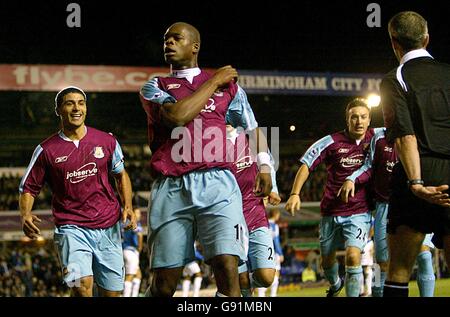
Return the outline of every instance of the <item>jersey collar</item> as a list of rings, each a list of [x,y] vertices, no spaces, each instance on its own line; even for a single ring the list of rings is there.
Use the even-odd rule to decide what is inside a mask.
[[[180,78],[184,78],[190,82],[192,85],[193,79],[193,78],[201,73],[201,72],[200,68],[196,67],[194,68],[185,69],[179,70],[172,70],[171,76],[173,77]]]
[[[72,142],[76,145],[77,148],[80,140],[72,140],[66,136],[63,132],[63,130],[60,130],[58,133],[59,137],[65,141]],[[85,130],[85,137],[87,133],[87,126],[84,126]]]

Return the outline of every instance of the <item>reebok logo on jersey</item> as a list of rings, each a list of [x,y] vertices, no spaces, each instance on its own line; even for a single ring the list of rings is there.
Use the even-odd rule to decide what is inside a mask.
[[[84,165],[75,171],[71,172],[67,172],[66,177],[67,180],[74,184],[82,181],[91,176],[93,176],[97,175],[98,168],[97,170],[96,165],[96,163],[92,162]]]
[[[346,148],[340,148],[338,151],[338,153],[348,153],[350,150]]]
[[[385,152],[389,152],[392,153],[393,152],[393,148],[391,147],[385,146],[384,149]]]
[[[167,84],[166,90],[176,89],[180,87],[182,85],[178,84],[169,84],[168,86]]]
[[[349,168],[357,166],[361,166],[363,163],[363,157],[362,153],[351,157],[341,158],[340,162],[344,168]]]
[[[61,157],[57,157],[55,160],[56,165],[57,163],[61,163],[67,161],[68,157],[69,156],[63,156]]]

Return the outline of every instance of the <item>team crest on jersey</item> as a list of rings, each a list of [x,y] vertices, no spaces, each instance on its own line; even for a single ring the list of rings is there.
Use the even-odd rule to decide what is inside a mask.
[[[102,147],[98,146],[94,148],[94,157],[98,159],[100,159],[104,157],[104,153]]]
[[[169,84],[168,86],[167,84],[166,90],[168,90],[180,88],[181,85],[179,84]]]
[[[387,161],[386,164],[386,170],[391,173],[392,173],[394,167],[396,163],[397,162]]]
[[[203,107],[205,108],[201,110],[201,112],[205,112],[209,113],[215,111],[216,107],[214,99],[210,98],[209,97],[208,103]]]
[[[363,146],[363,150],[366,151],[367,151],[370,145],[369,143],[364,143]]]

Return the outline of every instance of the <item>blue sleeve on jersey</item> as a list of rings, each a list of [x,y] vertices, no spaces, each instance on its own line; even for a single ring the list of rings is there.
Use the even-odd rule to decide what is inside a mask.
[[[247,96],[244,90],[238,85],[238,90],[234,98],[230,104],[226,116],[226,123],[231,125],[236,128],[241,127],[246,131],[253,130],[259,126],[255,118],[254,114],[248,101]]]
[[[121,173],[124,169],[124,158],[122,150],[119,144],[116,139],[116,145],[115,150],[113,154],[112,161],[112,165],[111,172],[115,174],[117,174]]]
[[[34,166],[39,156],[43,151],[43,149],[41,145],[38,145],[33,152],[31,160],[20,183],[19,188],[19,193],[22,194],[23,194],[24,187],[26,180]]]
[[[334,139],[329,135],[324,137],[316,142],[309,148],[308,149],[300,160],[301,163],[306,164],[310,169],[316,160],[320,159],[322,152],[329,146],[334,143]]]
[[[158,87],[158,78],[154,78],[149,81],[142,87],[140,92],[144,99],[154,103],[161,104],[161,105],[168,102],[173,103],[177,102],[176,101],[176,100],[173,96],[162,90]]]
[[[370,145],[369,152],[366,157],[364,163],[361,167],[345,179],[350,180],[354,183],[356,182],[356,179],[368,170],[372,168],[373,164],[374,156],[375,156],[376,144],[379,139],[384,137],[385,128],[378,128],[374,129],[375,133],[371,140]]]

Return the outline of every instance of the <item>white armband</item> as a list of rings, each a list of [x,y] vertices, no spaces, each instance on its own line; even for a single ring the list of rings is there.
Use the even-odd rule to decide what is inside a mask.
[[[259,169],[261,166],[262,165],[267,165],[273,169],[272,163],[270,155],[266,152],[259,152],[257,155],[257,165]]]

